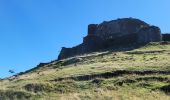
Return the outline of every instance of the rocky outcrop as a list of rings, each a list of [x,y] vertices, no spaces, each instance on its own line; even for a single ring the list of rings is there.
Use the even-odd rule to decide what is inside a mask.
[[[140,20],[132,18],[124,18],[122,19],[114,20],[106,22],[105,20],[103,23],[102,23],[98,25],[96,25],[96,29],[95,30],[93,29],[94,30],[93,33],[94,34],[101,37],[106,40],[111,38],[113,39],[121,36],[130,34],[135,33],[137,33],[141,28],[145,27],[149,27],[150,26],[146,23]],[[92,27],[89,27],[89,31],[91,28]]]
[[[110,21],[106,21],[100,24],[92,24],[88,25],[88,35],[83,39],[83,43],[79,45],[72,48],[67,48],[63,47],[60,53],[58,58],[59,60],[62,59],[86,53],[97,51],[102,49],[112,47],[110,46],[118,45],[135,44],[140,43],[138,44],[144,43],[161,41],[162,38],[161,31],[159,28],[160,27],[152,26],[151,26],[143,21],[133,18],[122,18],[124,19],[119,19]]]
[[[141,43],[145,42],[146,43],[151,42],[155,42],[163,40],[162,39],[161,31],[160,31],[159,27],[153,26],[148,26],[150,27],[145,27],[140,29],[137,33],[138,35],[138,41],[136,42]]]
[[[162,34],[162,40],[165,41],[170,41],[170,33],[165,33],[167,34]]]

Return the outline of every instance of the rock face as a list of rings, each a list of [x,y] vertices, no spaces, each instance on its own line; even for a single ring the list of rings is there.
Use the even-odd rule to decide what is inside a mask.
[[[139,30],[138,35],[138,41],[136,42],[140,43],[144,43],[143,42],[147,43],[150,42],[155,42],[163,40],[162,39],[161,31],[160,31],[159,27],[153,26],[148,26],[150,27],[146,27]]]
[[[143,43],[154,42],[161,41],[162,37],[161,33],[160,28],[155,26],[151,26],[143,21],[133,18],[122,18],[124,19],[120,19],[104,22],[100,24],[92,24],[88,25],[88,35],[83,39],[83,43],[79,45],[72,48],[67,48],[63,47],[60,53],[58,58],[59,60],[62,59],[82,54],[96,51],[116,45],[121,45]]]
[[[167,34],[162,34],[162,40],[165,41],[170,41],[170,33],[165,33]]]

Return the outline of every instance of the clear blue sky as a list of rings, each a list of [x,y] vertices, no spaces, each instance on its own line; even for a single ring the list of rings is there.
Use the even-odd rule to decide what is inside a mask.
[[[82,37],[86,36],[87,30],[87,25],[91,23],[100,23],[105,20],[110,20],[120,18],[129,17],[133,17],[138,18],[145,21],[150,24],[159,26],[163,32],[170,32],[170,12],[169,14],[170,6],[170,0],[0,0],[0,78],[6,77],[10,75],[8,71],[9,69],[13,69],[17,72],[24,71],[34,67],[41,62],[48,62],[57,59],[58,53],[62,46],[71,47],[76,45],[82,42]]]

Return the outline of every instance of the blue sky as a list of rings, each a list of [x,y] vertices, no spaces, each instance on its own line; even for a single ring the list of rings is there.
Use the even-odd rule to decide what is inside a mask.
[[[34,67],[41,62],[48,62],[57,59],[58,54],[62,46],[70,47],[74,46],[82,42],[82,38],[87,34],[87,25],[91,23],[100,23],[104,21],[120,18],[131,17],[138,18],[150,24],[158,26],[161,28],[162,32],[170,32],[170,12],[169,14],[170,6],[170,0],[0,0],[0,77],[2,78],[11,75],[8,71],[9,69],[13,69],[17,72],[24,71]]]

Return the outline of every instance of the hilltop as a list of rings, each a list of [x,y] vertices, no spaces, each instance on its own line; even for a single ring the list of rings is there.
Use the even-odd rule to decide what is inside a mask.
[[[83,39],[83,43],[81,43],[81,44],[71,48],[67,48],[63,47],[58,57],[59,60],[62,59],[75,56],[75,55],[79,55],[87,53],[89,53],[102,50],[105,49],[115,46],[120,46],[132,44],[131,45],[137,44],[135,45],[141,45],[146,44],[150,42],[158,42],[162,40],[162,37],[161,30],[159,27],[152,25],[150,25],[143,21],[135,18],[122,18],[120,19],[109,21],[104,21],[103,23],[99,24],[92,24],[88,25],[88,34]],[[166,34],[165,37],[167,37]]]
[[[140,20],[132,18],[123,18],[125,19],[120,19],[104,22],[100,24],[90,24],[88,27],[88,35],[84,38],[83,43],[79,45],[72,48],[64,48],[62,49],[58,59],[47,63],[41,63],[34,68],[29,70],[4,79],[0,80],[0,100],[68,100],[136,100],[170,100],[170,49],[169,34],[161,34],[160,28],[156,26],[150,25]]]

